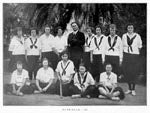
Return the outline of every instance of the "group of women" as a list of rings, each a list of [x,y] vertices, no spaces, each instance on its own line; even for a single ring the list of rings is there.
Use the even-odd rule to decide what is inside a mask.
[[[142,47],[142,42],[141,38],[139,34],[134,32],[134,28],[133,24],[128,24],[127,29],[127,33],[123,34],[121,39],[116,33],[117,28],[115,24],[110,24],[109,29],[109,33],[108,37],[103,34],[101,26],[95,26],[95,35],[92,27],[87,27],[85,33],[80,32],[78,24],[74,21],[71,25],[73,30],[74,31],[67,36],[69,37],[64,37],[62,28],[58,27],[57,31],[57,35],[55,38],[50,32],[50,27],[45,25],[45,32],[40,36],[37,35],[37,29],[32,27],[31,32],[31,36],[26,39],[22,36],[22,29],[17,27],[16,31],[16,35],[12,38],[10,43],[9,50],[11,53],[11,58],[9,66],[13,73],[17,74],[16,69],[16,66],[23,65],[23,69],[27,70],[29,74],[30,84],[34,78],[36,81],[36,87],[33,88],[35,93],[45,92],[49,89],[56,89],[55,94],[60,88],[60,81],[62,80],[63,84],[62,87],[64,95],[72,95],[72,97],[85,96],[90,97],[94,94],[97,94],[97,91],[100,92],[100,98],[106,97],[111,99],[118,100],[117,96],[121,94],[118,99],[124,99],[123,90],[115,85],[118,82],[115,78],[116,75],[118,79],[121,74],[124,74],[129,87],[125,93],[128,94],[136,95],[135,89],[136,79],[138,73],[139,63],[138,63],[140,51]],[[54,83],[50,80],[55,78],[59,78],[55,83],[55,85],[50,85]],[[111,83],[110,87],[105,84],[105,82],[107,83]],[[49,64],[51,68],[47,68]],[[53,74],[55,70],[56,74]],[[113,71],[115,75],[112,75]],[[101,79],[101,75],[104,76]],[[103,73],[106,71],[106,74]],[[109,92],[107,95],[107,91]],[[112,77],[111,79],[110,74]]]

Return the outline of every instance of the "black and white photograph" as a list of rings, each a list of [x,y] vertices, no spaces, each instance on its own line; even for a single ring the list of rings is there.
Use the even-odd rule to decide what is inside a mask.
[[[112,2],[107,3],[103,2],[83,3],[85,2],[69,3],[48,3],[32,2],[28,1],[27,3],[18,3],[20,2],[12,3],[2,3],[2,19],[3,17],[2,26],[2,65],[2,92],[3,106],[65,106],[89,106],[83,110],[85,112],[91,106],[147,106],[147,37],[147,15],[148,15],[147,11],[148,4],[143,2],[126,3]],[[76,111],[80,111],[80,109],[75,109]]]

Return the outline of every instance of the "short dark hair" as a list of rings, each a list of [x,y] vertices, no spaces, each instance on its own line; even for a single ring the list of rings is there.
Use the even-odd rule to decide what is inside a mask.
[[[110,63],[105,63],[105,69],[107,65],[111,65],[112,68],[112,64]]]
[[[109,28],[113,29],[116,29],[116,25],[114,24],[111,24],[110,23]]]
[[[56,29],[58,33],[59,28],[60,29],[61,29],[63,33],[63,28],[60,26],[59,25]]]
[[[79,64],[79,67],[82,66],[86,68],[85,64],[83,62]]]
[[[14,31],[14,33],[16,36],[18,31],[22,31],[22,27],[16,27]]]
[[[98,25],[95,27],[95,31],[98,27],[99,28],[101,29],[101,32],[103,32],[103,30],[102,26]]]
[[[127,28],[129,26],[133,26],[134,29],[134,24],[132,23],[128,23],[126,27]]]
[[[51,27],[47,24],[46,24],[44,28],[48,27],[49,28]]]
[[[91,31],[92,32],[94,32],[94,28],[90,26],[87,26],[86,28],[86,32],[89,28]]]
[[[50,66],[51,68],[52,64],[53,63],[49,62],[49,61],[45,56],[42,60],[42,64],[45,60],[46,61],[48,62],[48,66]]]
[[[95,29],[100,28],[102,31],[102,26],[98,25],[95,27]]]
[[[69,58],[69,52],[66,50],[63,51],[60,53],[60,56],[64,56],[62,55],[67,54]]]
[[[16,67],[17,69],[17,65],[22,65],[22,68],[24,66],[22,61],[18,60],[16,63]]]
[[[63,27],[59,26],[57,28],[57,32],[60,28],[62,31],[62,28]]]
[[[18,65],[23,65],[22,61],[19,60],[15,63]]]
[[[47,60],[49,62],[47,58],[45,56],[42,60],[42,62]]]
[[[30,31],[35,30],[36,32],[37,33],[38,33],[38,29],[36,27],[32,27],[30,30]]]
[[[72,24],[76,24],[79,28],[79,26],[77,22],[72,22],[71,25],[72,27]]]

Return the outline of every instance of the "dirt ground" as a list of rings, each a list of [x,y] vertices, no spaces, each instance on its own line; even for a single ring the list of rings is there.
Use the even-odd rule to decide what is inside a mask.
[[[63,97],[62,99],[58,96],[60,95],[49,95],[39,94],[25,95],[22,97],[20,97],[12,95],[3,95],[3,105],[6,106],[25,106],[23,105],[28,106],[70,106],[79,105],[81,106],[88,105],[90,106],[95,105],[99,106],[104,105],[146,105],[146,87],[138,84],[136,87],[137,91],[137,95],[136,96],[126,95],[125,99],[121,101],[115,101],[104,99],[90,98],[92,99],[83,98],[71,99],[71,97]],[[4,79],[3,77],[4,83],[9,83],[10,79],[10,74],[8,73],[4,73]],[[127,89],[127,85],[124,83],[119,83],[119,86],[121,86],[125,92]]]

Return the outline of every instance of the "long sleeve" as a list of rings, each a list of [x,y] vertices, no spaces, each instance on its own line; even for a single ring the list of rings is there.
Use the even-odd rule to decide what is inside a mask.
[[[70,47],[73,43],[72,39],[73,35],[71,32],[68,36],[68,37],[67,43]]]
[[[126,34],[123,34],[122,38],[122,42],[123,48],[124,48],[128,47],[126,43]]]
[[[29,41],[28,40],[30,39],[26,39],[24,46],[25,44],[25,50],[28,50],[29,48]]]
[[[142,36],[138,35],[138,48],[142,48],[142,42],[141,37]]]
[[[120,40],[118,40],[120,44],[119,45],[119,51],[120,55],[119,56],[121,62],[123,59],[123,46],[121,38],[118,39]]]
[[[76,73],[74,77],[74,85],[78,87],[80,90],[81,88],[81,87],[78,80],[78,74]]]
[[[15,42],[14,38],[16,37],[13,37],[10,42],[9,47],[9,51],[13,51],[15,47]]]
[[[24,70],[24,79],[28,79],[29,78],[28,71]]]
[[[85,35],[81,32],[80,31],[79,38],[77,41],[77,43],[79,46],[83,46],[85,43]],[[77,33],[77,35],[78,35],[78,34]]]
[[[105,58],[107,50],[107,37],[105,37],[104,41],[103,39],[104,46],[103,44],[102,56],[102,60],[105,61]]]
[[[86,89],[89,85],[94,85],[95,83],[95,82],[91,74],[88,72],[87,78],[85,83],[84,84],[84,85]]]
[[[16,79],[15,76],[16,72],[14,71],[11,76],[10,84],[16,84],[15,79]]]
[[[69,34],[68,39],[68,45],[72,46],[71,47],[75,46],[79,46],[79,47],[84,45],[85,43],[85,37],[83,33],[82,32],[78,32],[74,37],[73,33]]]
[[[105,44],[106,46],[106,38],[105,35],[102,41],[102,61],[105,61],[105,56],[106,48]]]

